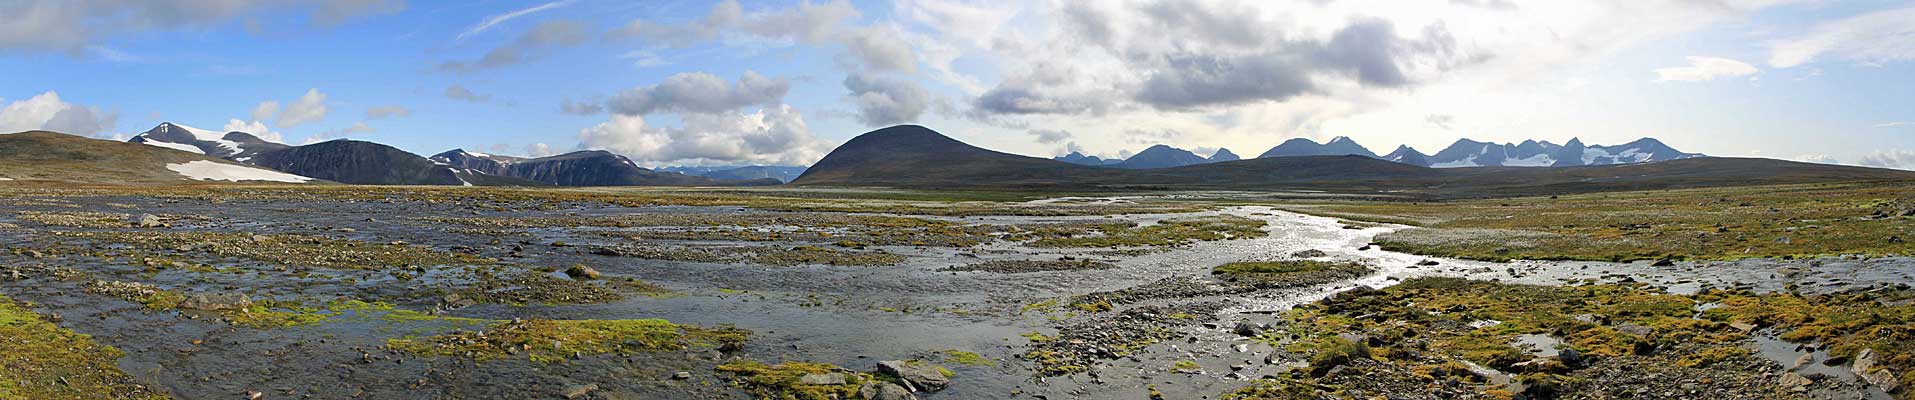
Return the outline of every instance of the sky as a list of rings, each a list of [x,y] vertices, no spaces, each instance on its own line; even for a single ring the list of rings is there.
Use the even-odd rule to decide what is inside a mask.
[[[1287,139],[1349,137],[1381,154],[1401,144],[1432,154],[1460,138],[1497,142],[1540,140],[1614,145],[1649,136],[1688,152],[1915,169],[1915,2],[1783,0],[1385,0],[679,1],[583,0],[537,1],[310,0],[0,0],[0,133],[37,129],[123,140],[167,121],[206,129],[243,131],[292,145],[344,138],[380,142],[424,155],[452,149],[539,157],[584,149],[608,149],[646,165],[807,165],[858,134],[896,124],[920,124],[984,148],[1043,157],[1073,152],[1123,157],[1159,142],[1207,154],[1223,147],[1251,157]]]

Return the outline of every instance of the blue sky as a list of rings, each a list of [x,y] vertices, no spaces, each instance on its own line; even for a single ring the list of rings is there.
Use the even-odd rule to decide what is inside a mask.
[[[1551,140],[1614,144],[1652,135],[1684,151],[1915,168],[1915,3],[1900,1],[1681,0],[1616,2],[1462,0],[1445,2],[1164,0],[1160,1],[651,1],[155,0],[25,0],[0,3],[0,101],[0,131],[47,129],[106,138],[131,136],[165,120],[215,130],[240,129],[294,144],[345,137],[386,143],[425,155],[453,148],[521,155],[543,155],[587,148],[609,149],[650,165],[805,164],[857,134],[890,124],[919,123],[984,147],[1044,157],[1075,150],[1110,157],[1165,143],[1206,153],[1222,146],[1252,156],[1288,138],[1351,137],[1381,153],[1403,143],[1432,154],[1459,137],[1490,141]]]

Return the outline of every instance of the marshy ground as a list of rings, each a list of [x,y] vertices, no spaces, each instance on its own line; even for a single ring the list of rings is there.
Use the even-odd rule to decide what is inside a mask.
[[[1915,196],[1909,187],[1877,184],[1714,189],[1423,203],[1340,200],[1318,196],[1220,192],[1048,198],[1023,194],[849,190],[541,189],[324,187],[6,188],[0,193],[0,398],[839,398],[1631,398],[1912,398],[1900,383],[1915,381],[1915,259],[1902,258],[1915,227]]]

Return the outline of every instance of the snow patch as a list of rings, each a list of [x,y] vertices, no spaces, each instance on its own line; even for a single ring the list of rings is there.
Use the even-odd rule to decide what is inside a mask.
[[[205,155],[204,151],[196,146],[186,144],[167,142],[162,142],[148,138],[141,141],[140,143],[152,146],[159,147]]]
[[[1611,156],[1609,152],[1605,149],[1593,147],[1585,147],[1582,157],[1584,165],[1597,165],[1596,160]]]
[[[263,181],[297,183],[302,183],[313,180],[311,178],[258,168],[235,165],[203,160],[198,160],[180,164],[167,164],[167,169],[183,175],[192,180],[243,181]]]
[[[1473,167],[1481,166],[1476,163],[1477,155],[1472,155],[1461,160],[1447,162],[1437,163],[1431,165],[1432,168],[1450,168]]]
[[[1504,166],[1525,167],[1545,167],[1552,166],[1556,160],[1546,154],[1539,154],[1528,158],[1516,159],[1506,159],[1503,164]]]
[[[226,149],[232,152],[237,153],[242,151],[238,143],[225,139],[225,133],[218,132],[182,125],[168,123],[171,125],[186,131],[199,141],[211,142],[222,148]]]

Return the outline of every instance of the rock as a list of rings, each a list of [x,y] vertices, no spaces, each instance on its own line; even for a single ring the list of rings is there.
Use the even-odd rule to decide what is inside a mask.
[[[679,380],[686,380],[691,378],[691,373],[687,371],[680,371],[673,374],[672,379]]]
[[[1676,265],[1673,260],[1667,258],[1663,258],[1655,261],[1650,266],[1659,267],[1668,267]]]
[[[1794,390],[1801,390],[1814,383],[1814,381],[1797,373],[1791,372],[1782,375],[1778,383],[1783,389]]]
[[[1635,324],[1623,323],[1625,324],[1619,324],[1614,327],[1618,331],[1627,334],[1643,337],[1646,337],[1654,333],[1654,329],[1649,327]]]
[[[566,386],[559,394],[566,399],[579,399],[600,388],[596,383],[590,384]]]
[[[135,222],[135,225],[140,228],[153,228],[164,227],[165,225],[157,216],[150,214],[141,214]]]
[[[1240,336],[1251,337],[1258,336],[1263,331],[1260,327],[1247,321],[1243,322],[1239,322],[1233,329],[1232,332]]]
[[[1313,249],[1306,250],[1303,250],[1292,253],[1291,256],[1297,258],[1317,258],[1326,257],[1327,253],[1321,250]]]
[[[1813,353],[1806,353],[1794,360],[1794,364],[1790,368],[1791,370],[1798,369],[1810,364],[1813,360]]]
[[[1744,322],[1734,322],[1729,324],[1730,327],[1738,330],[1745,333],[1752,332],[1758,328],[1756,325]]]
[[[577,280],[594,280],[600,278],[600,273],[593,268],[582,265],[574,265],[565,271],[566,274]]]
[[[248,296],[238,293],[226,293],[206,294],[202,293],[189,296],[183,301],[179,303],[178,307],[184,309],[211,311],[238,310],[249,308],[252,304]]]
[[[859,398],[866,400],[916,400],[917,398],[907,389],[894,383],[884,382],[868,382],[859,388]]]
[[[1851,367],[1851,372],[1861,377],[1867,382],[1888,393],[1897,393],[1901,388],[1900,383],[1894,374],[1886,368],[1875,368],[1879,365],[1878,355],[1871,349],[1864,348],[1856,357]]]
[[[941,390],[951,382],[940,370],[937,366],[925,362],[914,360],[909,361],[899,360],[883,361],[878,364],[878,371],[898,378],[907,384],[923,391],[934,391]]]
[[[833,372],[835,373],[809,374],[800,377],[797,383],[807,385],[842,385],[846,384],[846,374]]]
[[[1441,264],[1434,260],[1429,259],[1425,259],[1416,263],[1415,265],[1420,266],[1436,266]]]

